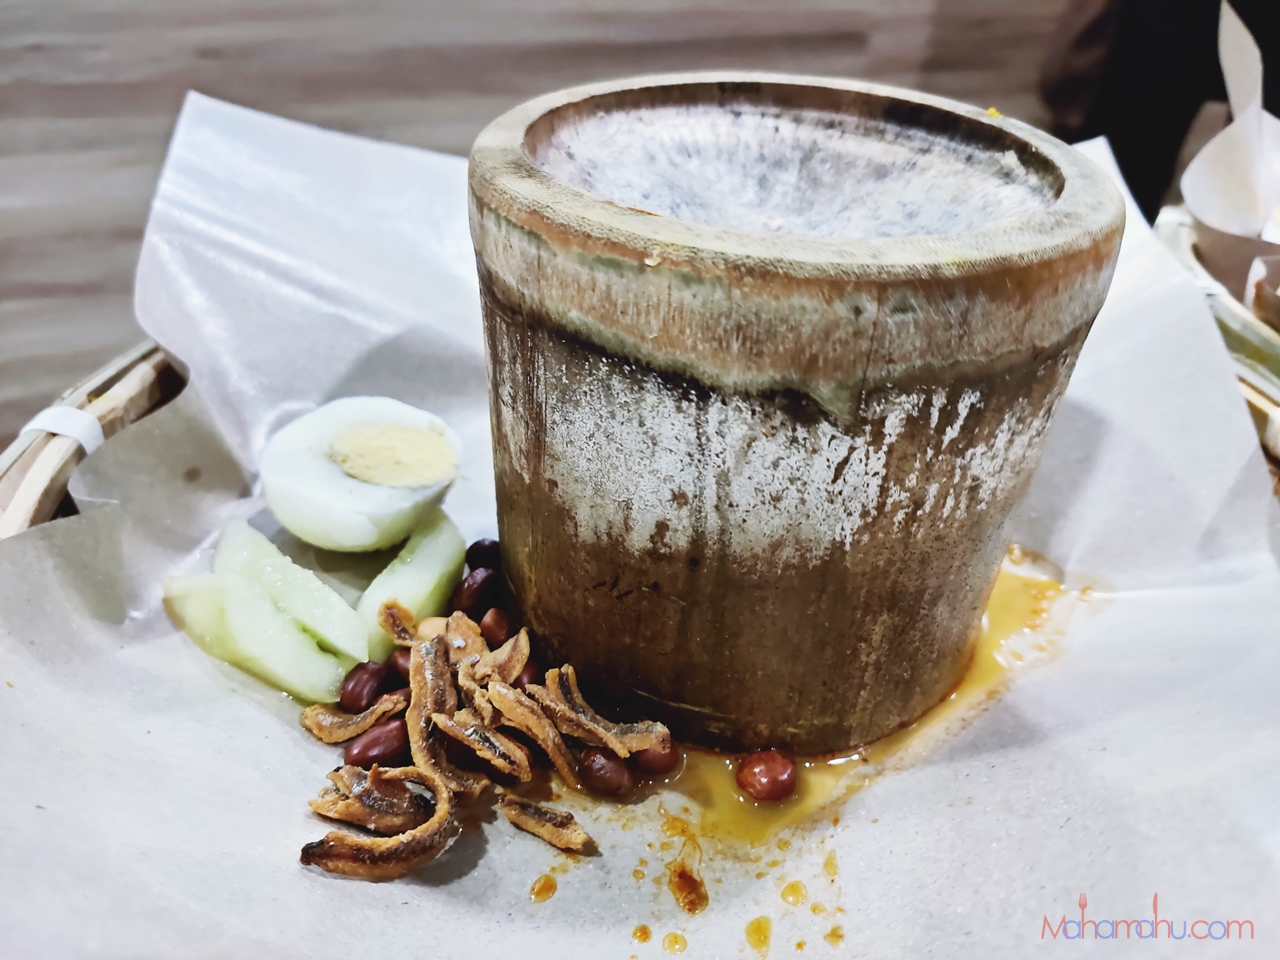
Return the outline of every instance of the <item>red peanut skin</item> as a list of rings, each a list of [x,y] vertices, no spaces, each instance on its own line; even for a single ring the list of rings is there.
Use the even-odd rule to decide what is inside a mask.
[[[777,751],[767,750],[748,755],[739,761],[735,779],[740,789],[755,800],[763,802],[775,802],[785,799],[794,793],[797,780],[797,769],[794,760]]]

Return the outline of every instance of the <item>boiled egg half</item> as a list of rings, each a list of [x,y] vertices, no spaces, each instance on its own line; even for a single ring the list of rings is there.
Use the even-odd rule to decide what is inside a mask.
[[[457,475],[461,451],[459,439],[438,416],[388,397],[350,397],[332,401],[294,420],[270,438],[260,460],[260,476],[267,503],[281,524],[297,537],[320,548],[341,551],[367,551],[388,547],[405,539],[429,511],[438,506]]]

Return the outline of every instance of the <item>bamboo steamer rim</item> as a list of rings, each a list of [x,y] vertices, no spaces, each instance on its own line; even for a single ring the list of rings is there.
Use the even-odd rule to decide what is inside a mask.
[[[45,432],[23,432],[0,455],[0,541],[75,509],[66,505],[67,486],[74,471],[86,454],[76,439]],[[57,398],[51,406],[69,406],[89,412],[98,420],[107,439],[174,398],[186,382],[180,370],[154,341],[146,340],[115,358]]]

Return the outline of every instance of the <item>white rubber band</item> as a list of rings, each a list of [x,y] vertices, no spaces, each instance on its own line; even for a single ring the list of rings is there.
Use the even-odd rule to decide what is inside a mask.
[[[84,448],[86,455],[91,454],[105,442],[105,436],[101,425],[96,417],[84,410],[68,406],[53,406],[41,411],[24,426],[21,433],[32,431],[43,431],[73,438]]]

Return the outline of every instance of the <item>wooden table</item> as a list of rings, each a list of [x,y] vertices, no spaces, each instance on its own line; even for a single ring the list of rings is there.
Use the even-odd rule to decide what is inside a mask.
[[[512,104],[549,89],[597,78],[674,69],[740,67],[867,77],[939,92],[1037,122],[1043,117],[1035,89],[1039,62],[1064,0],[423,0],[0,0],[0,448],[49,400],[142,337],[131,316],[131,281],[148,205],[177,109],[188,88],[286,116],[375,137],[464,154],[481,126]]]

